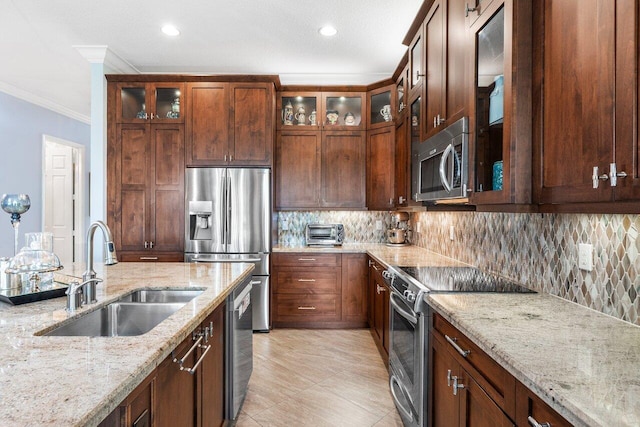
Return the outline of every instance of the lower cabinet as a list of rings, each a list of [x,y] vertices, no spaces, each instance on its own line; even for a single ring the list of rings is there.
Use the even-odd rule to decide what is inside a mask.
[[[536,425],[571,426],[567,421],[515,378],[474,343],[438,314],[434,314],[428,350],[430,363],[427,388],[431,397],[428,406],[429,425],[438,426],[522,426]],[[534,419],[540,424],[532,424]]]
[[[275,253],[272,257],[272,305],[273,327],[330,328],[365,327],[367,323],[366,301],[366,254],[335,254],[304,252],[302,253]]]
[[[99,425],[103,427],[120,427],[125,426],[140,427],[185,426],[203,427],[224,425],[224,316],[226,305],[222,304],[199,326],[194,330],[190,336],[177,346],[171,354]]]
[[[369,324],[372,335],[380,353],[386,365],[388,366],[389,356],[389,325],[389,307],[390,291],[382,275],[384,268],[381,264],[372,259],[369,259],[369,310],[370,314],[369,319]]]

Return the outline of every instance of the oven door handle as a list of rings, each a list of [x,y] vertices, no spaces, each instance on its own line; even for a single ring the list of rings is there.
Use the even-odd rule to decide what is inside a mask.
[[[412,411],[403,406],[400,400],[397,395],[395,390],[394,383],[398,385],[398,387],[403,394],[405,394],[404,391],[401,384],[396,377],[392,374],[389,381],[390,389],[393,399],[397,406],[410,422],[414,422],[414,417]],[[405,395],[405,400],[408,401]]]
[[[404,309],[399,304],[396,300],[396,298],[398,298],[395,293],[392,292],[390,295],[390,300],[391,304],[396,311],[403,317],[414,325],[417,325],[418,321],[417,317]]]

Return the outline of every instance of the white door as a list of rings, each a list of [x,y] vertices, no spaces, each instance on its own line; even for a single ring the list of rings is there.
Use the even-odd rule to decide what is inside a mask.
[[[75,167],[74,156],[76,148],[46,141],[45,146],[45,175],[44,179],[45,189],[44,231],[53,233],[53,250],[60,259],[63,265],[72,263],[74,259],[74,174]]]

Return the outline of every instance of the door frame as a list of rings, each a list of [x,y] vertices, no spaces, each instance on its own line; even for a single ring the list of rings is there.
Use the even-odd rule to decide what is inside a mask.
[[[73,251],[75,263],[81,263],[83,259],[84,238],[86,203],[86,198],[85,189],[87,185],[85,181],[85,170],[86,148],[84,145],[49,135],[43,133],[42,140],[42,208],[41,227],[44,231],[46,211],[46,178],[45,174],[46,162],[46,146],[50,143],[67,146],[73,149],[76,156],[74,176],[75,187],[74,222],[73,226],[75,231],[75,235]]]

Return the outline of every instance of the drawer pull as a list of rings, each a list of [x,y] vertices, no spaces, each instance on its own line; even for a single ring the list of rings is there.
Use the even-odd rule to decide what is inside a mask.
[[[528,422],[531,427],[551,427],[551,424],[546,422],[544,423],[538,423],[536,419],[531,416],[528,416]]]
[[[313,279],[299,279],[296,281],[301,282],[314,282],[317,280]]]
[[[456,375],[452,377],[453,381],[453,395],[456,396],[457,396],[458,392],[459,389],[463,389],[465,388],[464,384],[460,383],[459,384],[459,379]]]
[[[446,340],[450,343],[461,356],[465,358],[469,355],[471,351],[469,350],[463,350],[457,343],[457,338],[452,338],[447,335],[445,335]]]
[[[144,256],[139,258],[141,260],[158,260],[158,257],[152,257]]]
[[[298,306],[298,310],[316,310],[316,307],[314,306]]]
[[[298,261],[316,261],[316,259],[314,258],[299,258]]]
[[[173,361],[174,363],[178,363],[180,366],[180,370],[184,370],[183,365],[187,358],[196,348],[200,347],[203,337],[201,334],[198,339],[196,341],[183,357],[180,359],[177,358],[177,356],[174,356]]]

